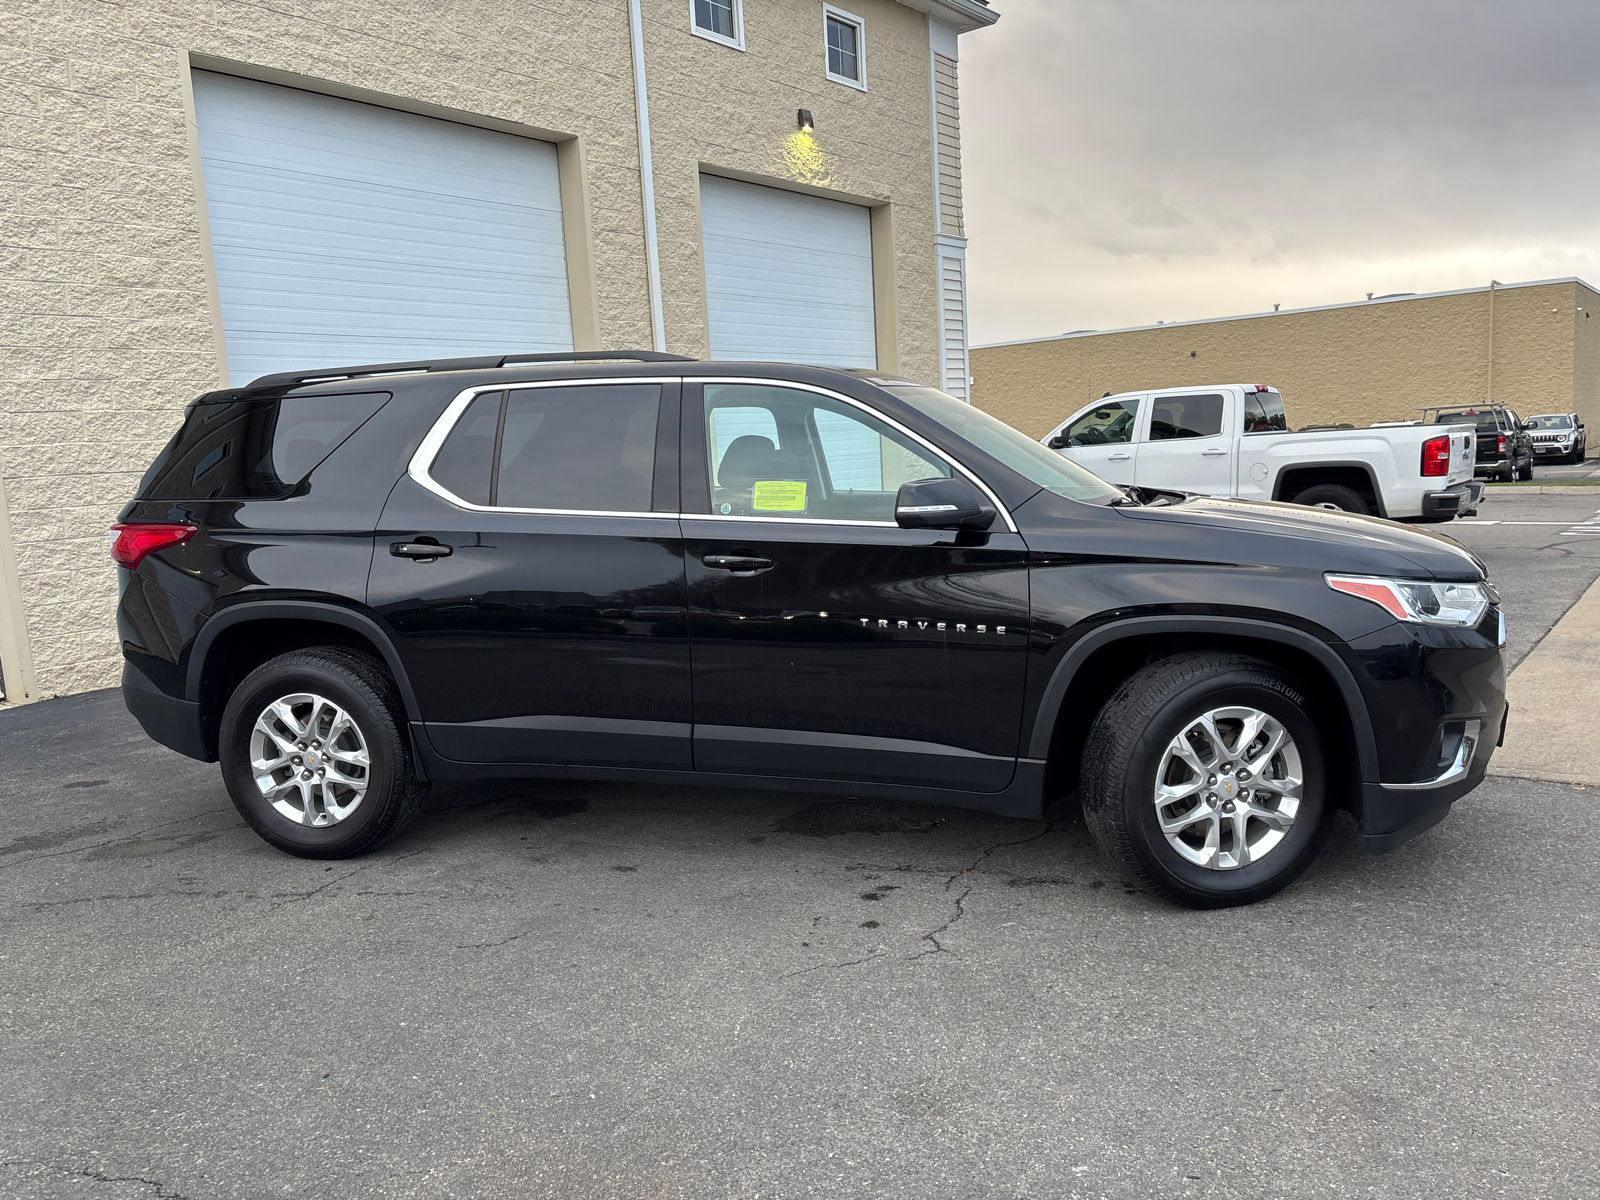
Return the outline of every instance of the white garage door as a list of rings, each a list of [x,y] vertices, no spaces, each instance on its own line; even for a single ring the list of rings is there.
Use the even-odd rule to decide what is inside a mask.
[[[194,91],[206,198],[230,373],[235,384],[278,370],[459,355],[571,350],[572,338],[555,148],[548,143],[221,74],[194,72]]]
[[[877,365],[873,296],[872,247],[869,210],[861,206],[705,175],[701,176],[701,204],[711,356],[720,360],[761,360],[871,368]]]

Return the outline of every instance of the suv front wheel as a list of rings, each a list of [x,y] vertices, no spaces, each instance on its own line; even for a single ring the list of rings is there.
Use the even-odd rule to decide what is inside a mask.
[[[1191,908],[1214,908],[1252,903],[1285,888],[1310,864],[1327,833],[1329,810],[1325,802],[1323,750],[1304,697],[1291,678],[1266,662],[1236,654],[1190,652],[1156,662],[1135,673],[1102,709],[1089,735],[1083,760],[1082,793],[1086,822],[1099,847],[1163,897]]]
[[[368,851],[397,835],[417,813],[421,790],[414,773],[401,704],[386,670],[371,657],[338,647],[321,647],[284,654],[255,669],[236,687],[225,708],[218,737],[223,778],[235,806],[259,836],[282,850],[306,858],[346,858]]]

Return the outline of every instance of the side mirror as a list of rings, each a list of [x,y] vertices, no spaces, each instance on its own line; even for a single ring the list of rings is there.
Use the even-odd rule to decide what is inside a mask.
[[[996,513],[966,480],[956,478],[937,478],[904,483],[898,490],[895,505],[896,522],[903,529],[952,529],[985,530],[993,523]]]
[[[1068,436],[1063,432],[1054,435],[1048,440],[1046,444],[1049,449],[1060,449],[1068,445]]]

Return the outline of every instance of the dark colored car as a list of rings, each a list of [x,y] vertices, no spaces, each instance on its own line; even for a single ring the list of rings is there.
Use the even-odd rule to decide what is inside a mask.
[[[1534,441],[1515,412],[1500,404],[1487,404],[1474,407],[1423,408],[1425,424],[1475,424],[1477,429],[1476,474],[1503,481],[1531,480],[1535,455]]]
[[[1308,865],[1338,808],[1353,812],[1369,850],[1386,852],[1434,823],[1481,780],[1503,726],[1503,618],[1480,561],[1448,538],[1380,520],[1281,504],[1208,499],[1113,487],[984,413],[930,388],[870,373],[615,353],[602,364],[530,355],[276,375],[198,398],[115,528],[126,703],[154,739],[201,761],[215,761],[242,816],[269,842],[299,856],[338,858],[371,849],[405,826],[429,781],[500,777],[601,779],[775,788],[932,802],[1034,819],[1076,792],[1098,843],[1163,896],[1198,907],[1239,904],[1273,894]]]
[[[1574,464],[1583,462],[1586,455],[1586,427],[1578,413],[1537,414],[1528,418],[1524,425],[1530,436],[1535,454],[1538,458]]]

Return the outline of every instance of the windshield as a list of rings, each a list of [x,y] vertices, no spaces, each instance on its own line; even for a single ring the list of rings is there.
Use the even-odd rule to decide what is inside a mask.
[[[1495,412],[1491,410],[1465,410],[1453,412],[1437,412],[1432,415],[1428,423],[1437,424],[1475,424],[1479,431],[1496,431],[1500,426]]]
[[[1571,428],[1573,423],[1571,417],[1567,415],[1553,414],[1555,415],[1542,415],[1531,417],[1526,421],[1526,428],[1530,430],[1541,429],[1562,429]]]
[[[917,386],[891,386],[887,389],[1036,485],[1073,500],[1103,504],[1126,499],[1124,492],[989,414],[933,388]]]

